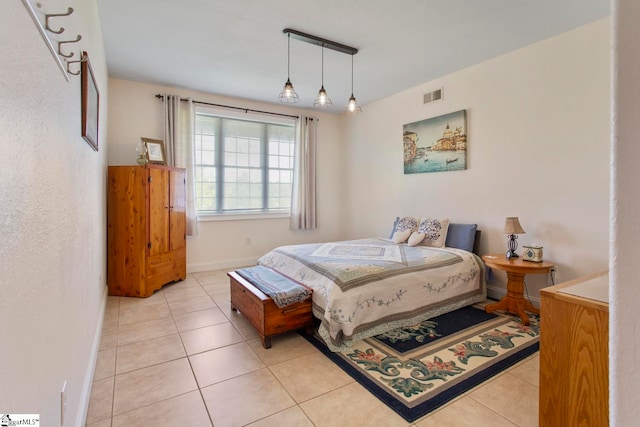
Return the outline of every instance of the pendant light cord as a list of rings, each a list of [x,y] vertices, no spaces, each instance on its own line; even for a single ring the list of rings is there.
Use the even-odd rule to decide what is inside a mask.
[[[321,49],[321,85],[323,88],[323,84],[324,66],[324,46],[322,46]]]
[[[287,77],[289,81],[290,78],[290,32],[288,35],[288,72]]]
[[[352,59],[352,73],[351,78],[352,82],[351,80],[352,86],[352,96],[353,94],[353,85],[354,77],[353,79],[354,73],[354,69],[353,71],[354,66],[354,62],[353,55],[351,55]]]

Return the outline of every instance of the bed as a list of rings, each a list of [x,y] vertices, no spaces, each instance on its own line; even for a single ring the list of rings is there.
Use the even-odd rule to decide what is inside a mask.
[[[421,244],[409,245],[409,236],[418,231],[415,224],[411,233],[405,233],[397,218],[391,238],[372,238],[347,241],[283,246],[270,251],[258,260],[259,265],[266,266],[291,279],[313,289],[312,304],[313,315],[320,321],[318,332],[331,351],[341,351],[350,347],[353,342],[400,327],[413,325],[430,318],[486,299],[483,261],[471,250],[477,243],[479,232],[465,224],[447,224],[447,228],[437,234],[442,241],[437,247]],[[445,233],[465,225],[466,235],[473,233],[473,243],[466,239],[463,245],[447,238],[445,243]],[[400,230],[407,237],[398,243]]]

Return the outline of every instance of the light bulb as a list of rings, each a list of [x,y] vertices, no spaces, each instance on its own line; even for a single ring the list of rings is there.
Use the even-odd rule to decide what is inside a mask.
[[[284,90],[284,94],[287,98],[291,98],[292,96],[293,88],[291,83],[287,82],[285,85]]]

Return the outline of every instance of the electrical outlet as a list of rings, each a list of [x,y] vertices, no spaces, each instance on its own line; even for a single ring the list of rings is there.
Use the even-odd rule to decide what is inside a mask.
[[[66,411],[67,404],[66,399],[66,391],[67,381],[65,380],[63,384],[62,389],[60,395],[60,407],[61,411],[60,413],[61,421],[60,419],[61,425],[62,426],[64,426]]]

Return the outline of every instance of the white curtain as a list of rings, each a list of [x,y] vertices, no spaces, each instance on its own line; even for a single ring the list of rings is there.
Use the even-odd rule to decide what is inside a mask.
[[[167,165],[186,169],[186,234],[192,236],[198,235],[197,216],[195,197],[195,163],[193,138],[194,132],[194,108],[192,99],[181,100],[180,96],[165,94],[164,111],[164,135]]]
[[[296,127],[296,140],[294,166],[293,186],[290,219],[290,230],[308,230],[317,228],[316,211],[316,159],[317,119],[302,116],[297,120]]]

